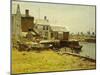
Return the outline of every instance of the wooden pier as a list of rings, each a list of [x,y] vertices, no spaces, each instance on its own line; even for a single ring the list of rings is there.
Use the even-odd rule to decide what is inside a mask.
[[[61,52],[61,55],[67,54],[70,55],[77,57],[83,58],[84,60],[88,60],[92,62],[96,62],[96,60],[92,58],[84,56],[83,56],[79,54],[68,52],[63,52],[62,54]],[[60,54],[60,53],[58,51],[58,54]]]

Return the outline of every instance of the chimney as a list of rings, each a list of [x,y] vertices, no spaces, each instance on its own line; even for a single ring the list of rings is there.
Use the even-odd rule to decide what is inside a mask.
[[[25,11],[26,16],[29,16],[29,10],[27,8]]]
[[[47,16],[44,16],[44,20],[47,20]]]
[[[44,20],[48,22],[49,20],[48,21],[47,16],[44,16]]]

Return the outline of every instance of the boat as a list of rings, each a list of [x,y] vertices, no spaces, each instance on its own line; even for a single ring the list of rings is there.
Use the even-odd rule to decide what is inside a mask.
[[[77,50],[81,50],[82,46],[83,45],[80,45],[78,40],[72,40],[70,41],[69,42],[69,48]]]

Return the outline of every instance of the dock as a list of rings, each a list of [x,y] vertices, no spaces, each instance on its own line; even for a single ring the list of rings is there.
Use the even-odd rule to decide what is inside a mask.
[[[80,54],[68,52],[63,52],[62,54],[61,52],[61,55],[67,54],[70,55],[77,57],[83,58],[83,60],[88,60],[92,62],[96,62],[96,59],[95,59],[88,57],[80,55]],[[60,53],[58,51],[58,54],[60,54]]]

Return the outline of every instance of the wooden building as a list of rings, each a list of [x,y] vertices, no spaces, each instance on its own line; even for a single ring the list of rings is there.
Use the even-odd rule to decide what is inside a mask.
[[[34,25],[34,17],[29,15],[29,10],[25,10],[25,15],[22,15],[21,18],[21,24],[22,32],[27,32],[29,28],[30,29],[33,29]]]
[[[50,40],[51,38],[51,30],[49,22],[46,16],[44,16],[44,19],[36,19],[35,22],[34,30],[36,31],[37,30],[42,38],[46,40]]]
[[[52,30],[51,34],[51,38],[57,40],[68,40],[69,38],[69,30],[68,32],[67,28],[59,26],[51,26],[51,32]]]

